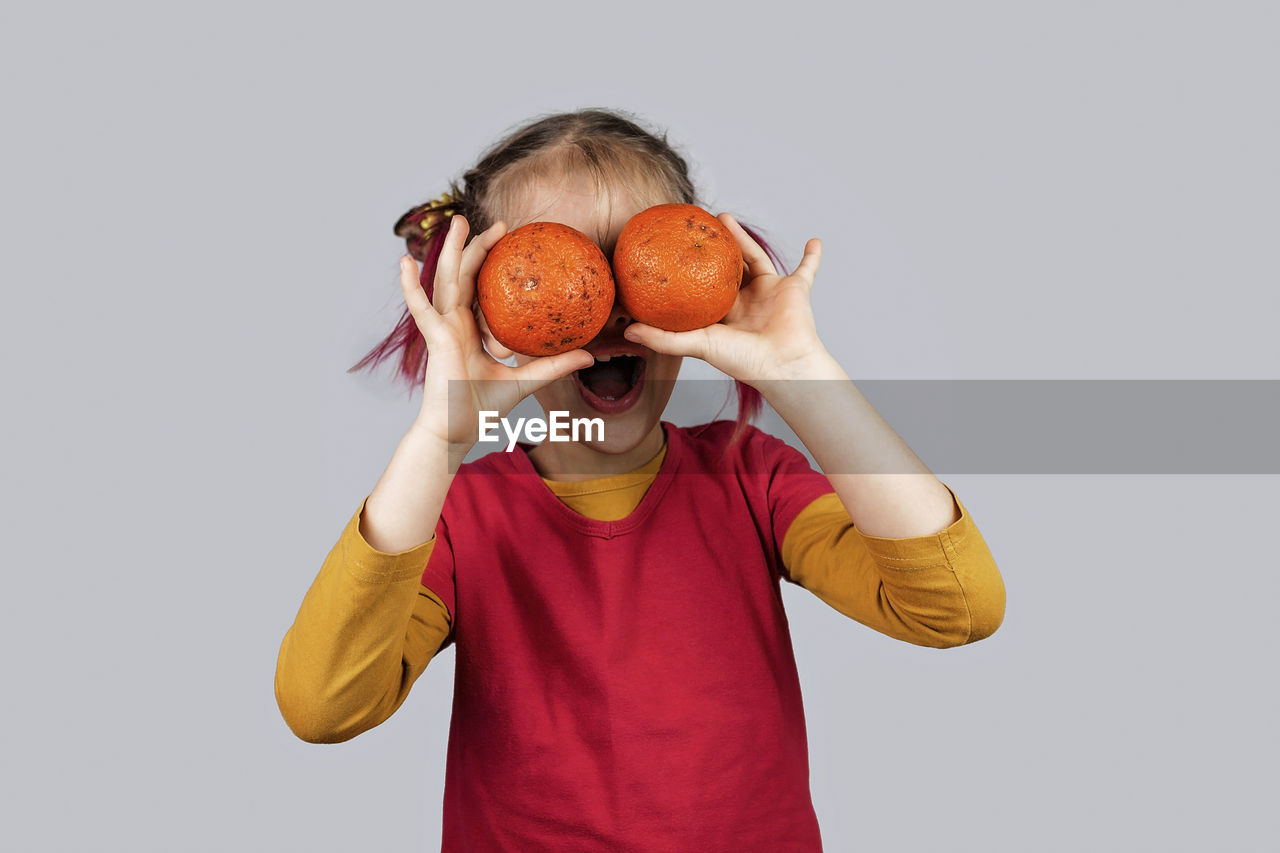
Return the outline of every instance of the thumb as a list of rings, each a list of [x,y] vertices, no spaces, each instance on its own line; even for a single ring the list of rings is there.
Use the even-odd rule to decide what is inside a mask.
[[[514,352],[497,340],[492,334],[485,317],[477,302],[472,308],[486,349],[494,359],[501,361],[510,357]]]
[[[594,357],[584,349],[577,349],[555,355],[540,357],[523,365],[512,368],[512,378],[517,380],[521,398],[534,392],[553,381],[567,376],[577,370],[591,366],[594,362]]]
[[[624,331],[624,337],[629,340],[662,354],[705,358],[710,346],[710,334],[707,327],[681,332],[672,332],[642,323],[630,323]]]

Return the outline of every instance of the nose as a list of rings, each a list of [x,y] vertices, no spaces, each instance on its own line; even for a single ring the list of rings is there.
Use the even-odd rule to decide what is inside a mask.
[[[633,322],[633,319],[622,304],[620,299],[615,296],[615,298],[610,315],[605,324],[604,331],[609,333],[620,334],[629,325]]]

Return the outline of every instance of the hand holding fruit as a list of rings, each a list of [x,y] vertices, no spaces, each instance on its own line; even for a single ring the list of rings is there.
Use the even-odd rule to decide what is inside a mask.
[[[629,326],[624,333],[628,339],[661,353],[693,356],[703,359],[725,373],[748,384],[773,379],[804,378],[809,361],[826,354],[817,333],[809,297],[821,256],[821,241],[815,238],[807,241],[803,258],[792,274],[780,277],[765,251],[742,228],[730,214],[724,212],[715,218],[737,243],[746,264],[747,279],[721,321],[709,320],[701,327],[675,331],[642,320]],[[723,277],[731,278],[732,263],[721,262]]]
[[[401,258],[401,282],[405,303],[425,341],[428,353],[421,410],[415,424],[464,454],[478,439],[478,411],[495,410],[505,416],[521,399],[546,384],[593,363],[592,357],[581,348],[560,352],[514,368],[501,363],[485,351],[473,308],[477,275],[487,255],[505,233],[505,224],[499,221],[465,246],[470,227],[461,215],[452,217],[436,270],[433,299],[429,301],[419,281],[419,268],[411,257]]]
[[[662,204],[633,215],[618,235],[611,268],[589,237],[567,226],[546,222],[531,223],[505,236],[486,259],[479,275],[479,302],[494,336],[501,345],[529,355],[556,353],[592,340],[608,317],[613,294],[634,321],[625,332],[626,338],[663,354],[697,356],[733,377],[746,382],[805,376],[807,360],[825,353],[817,334],[808,296],[819,264],[821,242],[810,239],[802,262],[790,276],[779,276],[766,253],[727,212],[716,218],[693,204]]]

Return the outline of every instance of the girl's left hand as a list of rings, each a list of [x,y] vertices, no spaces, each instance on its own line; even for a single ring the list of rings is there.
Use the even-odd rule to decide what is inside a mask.
[[[732,377],[749,384],[767,380],[805,378],[811,365],[828,356],[817,334],[809,296],[821,257],[821,241],[815,237],[806,243],[803,258],[792,274],[780,277],[766,253],[727,212],[717,217],[734,236],[742,251],[749,278],[727,315],[719,322],[703,328],[684,332],[669,332],[636,321],[624,330],[624,337],[662,354],[698,357]]]

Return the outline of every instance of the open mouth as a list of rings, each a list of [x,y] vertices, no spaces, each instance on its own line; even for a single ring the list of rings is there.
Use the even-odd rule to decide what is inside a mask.
[[[597,358],[592,366],[574,372],[573,377],[584,399],[592,408],[605,413],[621,412],[631,407],[638,398],[642,387],[646,363],[643,357],[632,355],[616,354]]]

